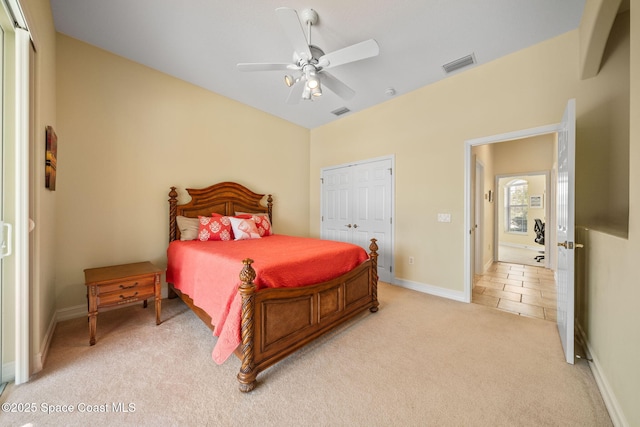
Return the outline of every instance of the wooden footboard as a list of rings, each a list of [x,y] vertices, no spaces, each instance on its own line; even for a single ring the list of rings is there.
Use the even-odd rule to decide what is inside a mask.
[[[242,284],[239,289],[242,297],[242,342],[238,350],[242,362],[238,378],[240,391],[249,392],[255,388],[257,374],[367,308],[372,312],[377,312],[379,304],[377,298],[377,240],[372,238],[370,248],[370,259],[348,273],[336,279],[317,285],[292,289],[272,288],[255,291],[256,287],[253,282],[256,274],[251,265],[254,261],[248,258],[243,261],[244,267],[240,274]]]

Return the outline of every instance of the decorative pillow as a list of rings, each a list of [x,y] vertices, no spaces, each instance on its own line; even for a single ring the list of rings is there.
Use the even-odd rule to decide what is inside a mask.
[[[235,240],[256,239],[261,237],[252,218],[248,218],[228,217],[231,222],[231,224]]]
[[[183,216],[176,216],[177,226],[180,232],[180,240],[184,241],[189,240],[194,240],[198,238],[199,226],[199,218],[191,218]]]
[[[267,213],[254,213],[236,212],[236,217],[245,219],[248,218],[252,218],[261,237],[265,237],[273,235],[272,227]]]
[[[217,241],[228,241],[233,239],[231,223],[228,217],[215,214],[210,217],[198,216],[199,223],[198,236],[199,241],[208,241],[212,240]]]

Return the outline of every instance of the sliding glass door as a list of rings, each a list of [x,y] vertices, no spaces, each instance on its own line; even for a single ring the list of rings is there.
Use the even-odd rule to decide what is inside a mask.
[[[4,348],[3,344],[5,335],[4,332],[4,289],[3,283],[4,275],[3,273],[4,255],[7,254],[10,247],[9,236],[7,232],[7,228],[4,223],[4,197],[5,193],[4,184],[4,161],[5,157],[4,148],[5,121],[4,106],[4,84],[5,80],[4,71],[4,30],[3,25],[0,25],[0,114],[0,144],[0,223],[1,227],[0,234],[0,240],[1,244],[0,252],[2,255],[0,257],[0,384],[6,382],[3,373],[4,359]],[[0,13],[6,14],[4,9],[0,9]],[[2,22],[5,21],[6,16],[3,16]]]

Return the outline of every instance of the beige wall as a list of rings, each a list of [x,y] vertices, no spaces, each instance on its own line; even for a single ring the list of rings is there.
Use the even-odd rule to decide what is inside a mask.
[[[457,291],[464,290],[464,141],[471,139],[552,124],[559,122],[568,99],[576,97],[578,145],[590,143],[590,128],[605,128],[622,135],[629,124],[623,101],[629,82],[621,77],[629,74],[624,45],[605,56],[602,76],[580,81],[578,60],[579,43],[578,31],[573,31],[490,63],[465,72],[311,131],[310,194],[310,234],[319,234],[319,188],[314,179],[322,167],[389,154],[396,155],[395,269],[396,278]],[[640,121],[631,127],[631,198],[629,202],[629,240],[624,240],[599,232],[591,232],[586,291],[589,296],[586,312],[578,314],[594,354],[600,361],[605,388],[631,425],[640,424],[640,409],[632,402],[639,393],[639,368],[634,360],[640,351],[640,339],[636,325],[640,324],[638,285],[632,265],[640,259],[637,233],[640,192],[634,191],[633,182],[640,182],[640,172],[634,172],[633,163],[640,164]],[[640,117],[638,87],[640,83],[640,26],[636,15],[631,26],[632,63],[632,117]],[[598,171],[590,180],[614,181],[623,184],[624,176],[612,177],[611,171],[617,167],[615,162],[610,169]],[[452,223],[437,223],[437,212],[452,212]],[[579,205],[582,215],[591,215],[590,202]],[[410,266],[404,262],[407,252],[415,256],[415,264]],[[584,174],[579,176],[577,187],[588,185]],[[615,205],[624,205],[624,184],[621,192]],[[625,161],[616,155],[617,162]]]
[[[170,186],[200,188],[222,181],[237,181],[260,193],[272,193],[274,198],[274,228],[276,232],[306,236],[308,229],[308,183],[309,131],[254,109],[58,33],[57,43],[58,133],[59,145],[57,243],[57,307],[62,308],[85,304],[84,268],[147,260],[165,266],[168,240],[168,192]]]
[[[571,32],[561,36],[407,94],[334,123],[311,131],[311,178],[318,176],[320,168],[355,160],[389,154],[396,154],[395,270],[396,278],[461,292],[464,288],[463,266],[464,240],[464,142],[470,139],[541,126],[559,122],[567,100],[577,96],[577,32]],[[311,186],[310,233],[318,235],[319,189],[313,180]],[[452,213],[452,223],[437,223],[437,212]],[[416,259],[412,266],[405,262],[407,252]]]
[[[576,169],[576,178],[582,185],[576,189],[576,220],[578,224],[622,237],[627,237],[629,220],[629,80],[629,13],[623,13],[615,20],[604,54],[604,59],[597,77],[580,81],[580,92],[585,95],[579,100],[582,116],[577,129],[576,162],[580,167]]]
[[[484,183],[483,187],[484,191],[482,205],[484,222],[481,229],[483,232],[482,237],[482,251],[481,255],[483,271],[494,261],[494,236],[495,230],[496,198],[497,196],[495,180],[495,160],[493,154],[496,144],[486,144],[473,147],[471,152],[482,164],[484,168]],[[474,240],[474,259],[476,258],[475,249],[476,242]],[[491,191],[491,201],[489,201],[489,191]],[[481,273],[481,271],[474,271],[474,273]],[[470,187],[475,188],[475,183]]]

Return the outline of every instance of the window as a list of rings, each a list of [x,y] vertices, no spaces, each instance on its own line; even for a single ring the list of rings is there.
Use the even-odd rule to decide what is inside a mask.
[[[517,179],[508,183],[505,188],[505,231],[513,233],[527,233],[528,199],[528,182],[521,179]]]

